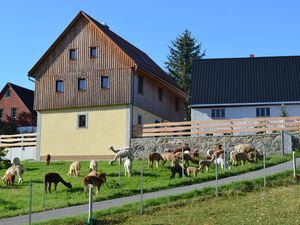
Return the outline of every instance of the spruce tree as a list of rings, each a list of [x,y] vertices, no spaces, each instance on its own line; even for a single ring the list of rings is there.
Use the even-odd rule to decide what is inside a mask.
[[[196,39],[194,38],[189,30],[185,30],[181,35],[177,36],[175,40],[171,42],[171,46],[169,46],[169,54],[167,57],[167,62],[165,62],[169,75],[175,78],[178,85],[188,94],[190,94],[191,75],[192,71],[192,61],[196,58],[201,58],[205,55],[205,51],[201,51],[201,44],[202,43],[198,44]],[[188,107],[188,100],[185,104],[185,119],[188,120],[190,119],[190,111]]]

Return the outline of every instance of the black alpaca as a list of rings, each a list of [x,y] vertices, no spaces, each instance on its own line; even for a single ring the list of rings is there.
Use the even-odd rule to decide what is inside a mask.
[[[170,179],[173,179],[175,177],[176,173],[178,173],[180,178],[181,176],[182,178],[182,168],[178,163],[174,163],[174,167],[173,165],[170,169],[171,169],[171,174]],[[188,176],[188,175],[185,168],[184,169],[184,174],[187,178]]]
[[[68,182],[64,181],[62,177],[57,173],[47,173],[44,178],[45,180],[45,191],[47,194],[47,185],[49,185],[48,188],[49,193],[51,193],[51,184],[54,183],[54,191],[56,191],[57,185],[60,182],[66,186],[66,187],[71,188],[72,188],[72,185]]]

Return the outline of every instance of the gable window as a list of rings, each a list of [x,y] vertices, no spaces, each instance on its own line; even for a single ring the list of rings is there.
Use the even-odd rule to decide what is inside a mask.
[[[80,128],[87,128],[87,114],[79,114],[78,116],[78,120],[77,127]]]
[[[162,101],[163,90],[160,86],[158,89],[159,102],[160,101]]]
[[[179,97],[175,97],[175,110],[178,111],[179,111],[180,106]]]
[[[95,47],[91,47],[90,50],[90,57],[92,58],[96,58],[97,56],[97,48]]]
[[[101,88],[106,89],[110,88],[109,87],[109,77],[107,76],[101,76]]]
[[[76,49],[70,49],[69,52],[69,59],[72,60],[76,60],[77,58],[77,53]]]
[[[225,118],[225,109],[223,108],[219,109],[211,109],[211,118]]]
[[[61,93],[63,92],[63,81],[61,80],[56,80],[56,92]]]
[[[17,115],[17,109],[15,108],[11,108],[11,118],[16,119]]]
[[[139,94],[143,94],[143,77],[142,76],[138,76],[138,92]]]
[[[10,90],[7,90],[5,94],[5,97],[10,97],[11,95],[11,94]]]
[[[3,118],[3,109],[0,109],[0,120],[4,119]]]
[[[78,78],[78,90],[80,91],[82,91],[86,90],[86,79],[84,78]]]
[[[142,125],[142,116],[140,115],[138,115],[138,125]]]
[[[259,108],[256,108],[256,117],[270,117],[270,108],[268,107],[263,107]]]

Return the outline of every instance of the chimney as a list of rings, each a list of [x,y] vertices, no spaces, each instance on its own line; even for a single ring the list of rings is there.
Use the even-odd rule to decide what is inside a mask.
[[[250,58],[254,58],[254,54],[251,53],[249,56]]]

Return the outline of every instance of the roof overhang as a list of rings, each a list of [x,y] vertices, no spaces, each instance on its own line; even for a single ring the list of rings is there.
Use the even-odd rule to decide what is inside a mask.
[[[251,106],[268,105],[291,105],[300,104],[300,101],[284,101],[282,102],[265,102],[247,103],[233,103],[215,104],[193,104],[188,107],[193,108],[204,108],[221,107],[234,107],[247,106]]]

